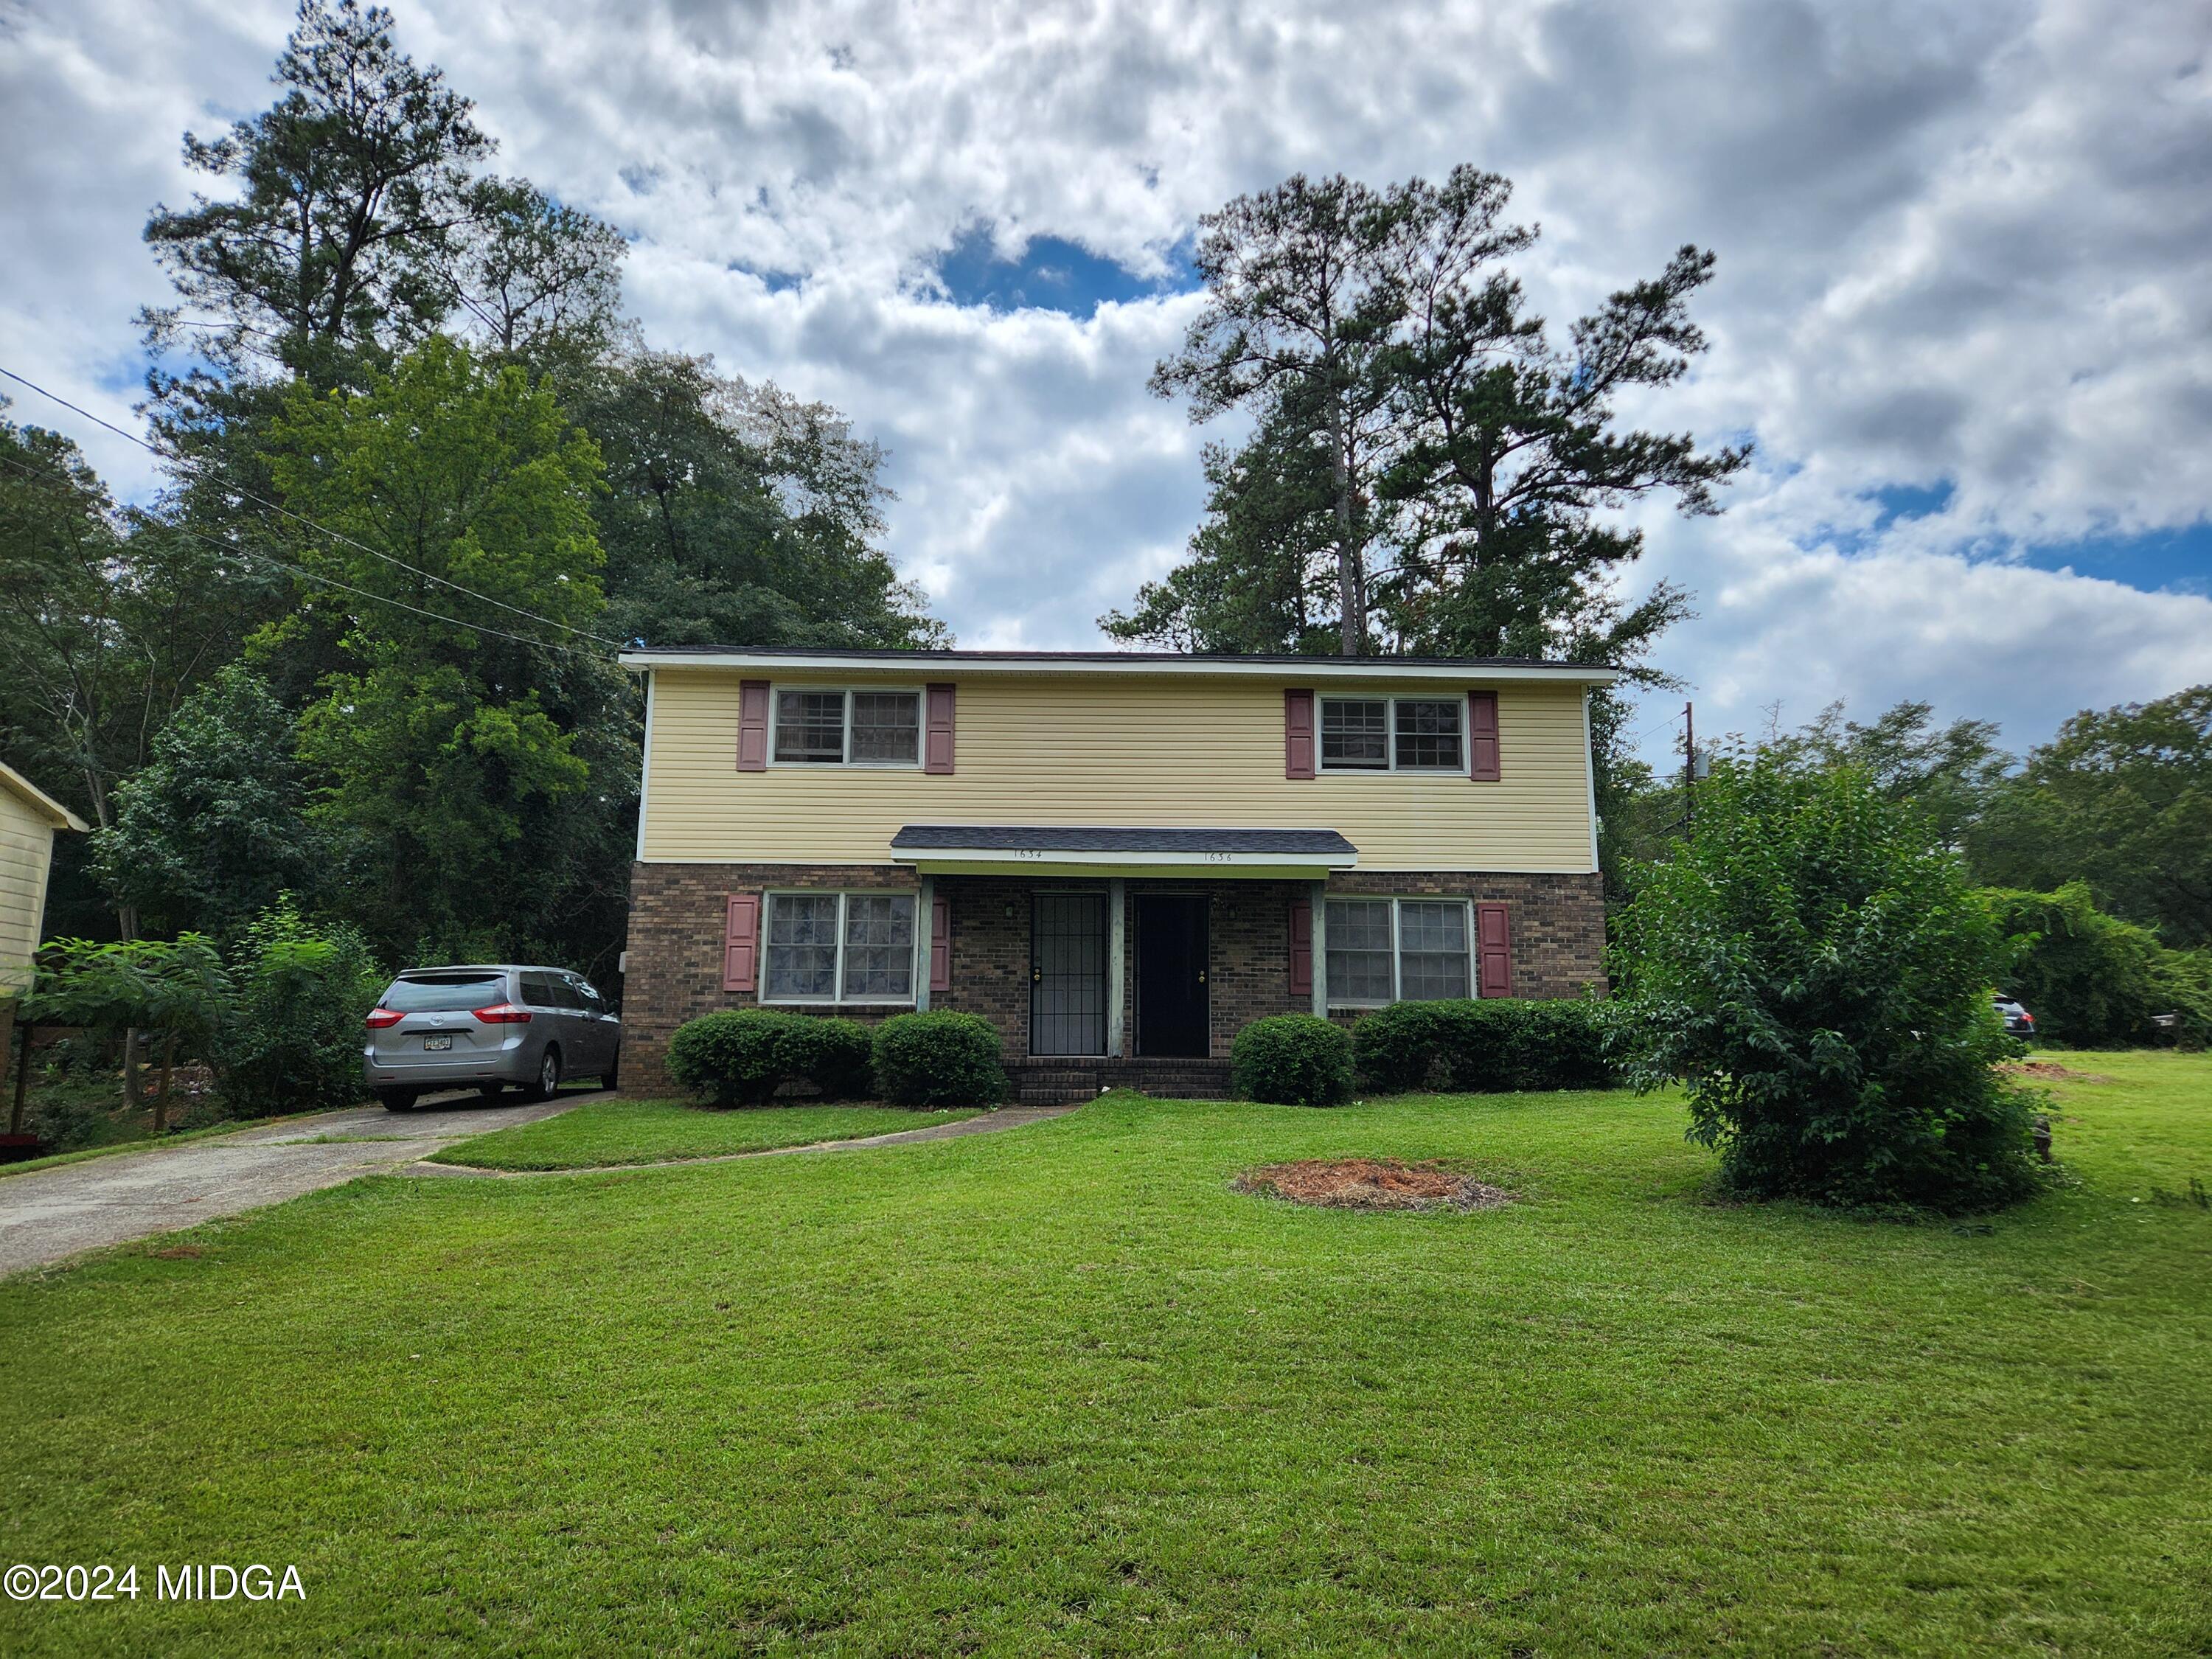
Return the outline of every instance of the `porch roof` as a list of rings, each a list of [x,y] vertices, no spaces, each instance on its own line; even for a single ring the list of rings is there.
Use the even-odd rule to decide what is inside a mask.
[[[1049,866],[1105,869],[1140,868],[1249,876],[1273,874],[1313,875],[1357,867],[1358,848],[1335,830],[1193,826],[950,825],[908,823],[896,834],[890,843],[894,860],[931,871],[1030,869]]]

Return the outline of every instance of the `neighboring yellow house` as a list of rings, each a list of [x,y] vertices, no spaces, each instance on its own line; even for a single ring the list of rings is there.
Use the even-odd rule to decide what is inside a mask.
[[[55,830],[64,829],[85,833],[91,826],[11,768],[0,763],[0,998],[9,998],[27,988],[33,956],[40,944]]]
[[[1588,693],[1617,677],[1603,667],[1506,659],[1195,656],[1101,653],[637,650],[622,660],[647,677],[645,756],[625,982],[625,1072],[652,1078],[677,1024],[718,1007],[767,1005],[871,1017],[931,1006],[979,1013],[995,1024],[1024,1098],[1126,1081],[1205,1095],[1225,1087],[1229,1042],[1251,1018],[1296,1010],[1343,1019],[1393,1000],[1572,994],[1601,979],[1603,927],[1589,731]]]

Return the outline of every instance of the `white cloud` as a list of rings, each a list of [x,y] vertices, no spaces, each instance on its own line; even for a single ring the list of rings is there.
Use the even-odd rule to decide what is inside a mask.
[[[1200,503],[1196,433],[1143,381],[1188,313],[1188,296],[1102,307],[1093,316],[957,308],[917,283],[965,228],[988,226],[1002,252],[1051,234],[1153,276],[1202,210],[1301,168],[1390,179],[1471,159],[1509,173],[1547,235],[1526,275],[1562,319],[1694,240],[1719,251],[1722,273],[1701,311],[1716,345],[1694,381],[1650,408],[1653,421],[1758,439],[1761,466],[1722,520],[1658,520],[1639,580],[1669,574],[1700,590],[1700,612],[1668,650],[1716,724],[1748,726],[1778,696],[1799,717],[1834,695],[1871,707],[1906,694],[2005,720],[2015,741],[2038,737],[2066,711],[2211,677],[2205,600],[2023,566],[2023,548],[2191,525],[2212,511],[2212,100],[2201,21],[2183,7],[2113,13],[2084,0],[1922,5],[1730,0],[1658,9],[1626,0],[1459,6],[934,5],[400,0],[402,42],[445,68],[504,144],[501,161],[635,235],[629,293],[652,337],[837,404],[894,452],[893,551],[969,643],[1089,644],[1090,619],[1172,562]],[[185,196],[177,133],[258,106],[287,15],[274,5],[0,0],[0,134],[20,156],[0,191],[14,261],[0,307],[5,361],[120,416],[136,307],[163,294],[137,233],[152,201]],[[1880,520],[1872,491],[1943,485],[1948,495],[1919,519]],[[144,488],[143,459],[108,440],[88,447],[121,486]]]

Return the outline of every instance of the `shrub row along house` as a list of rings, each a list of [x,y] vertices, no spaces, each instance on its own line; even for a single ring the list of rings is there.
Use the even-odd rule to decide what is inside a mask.
[[[1399,1000],[1575,994],[1600,979],[1603,931],[1589,734],[1588,692],[1614,677],[1601,668],[1521,660],[1012,653],[662,650],[623,657],[647,679],[644,772],[626,963],[626,1069],[635,1084],[657,1085],[668,1038],[683,1021],[720,1007],[766,1006],[870,1018],[936,1006],[990,1019],[1020,1098],[1078,1097],[1115,1083],[1200,1097],[1225,1091],[1231,1039],[1253,1018],[1296,1011],[1343,1019]]]

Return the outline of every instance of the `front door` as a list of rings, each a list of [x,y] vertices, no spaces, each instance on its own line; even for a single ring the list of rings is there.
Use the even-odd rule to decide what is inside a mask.
[[[1210,1054],[1208,974],[1209,900],[1203,895],[1151,894],[1133,897],[1136,943],[1137,1053],[1147,1056],[1204,1057]]]
[[[1030,1053],[1035,1055],[1103,1055],[1106,1046],[1106,985],[1107,927],[1105,896],[1098,893],[1038,892],[1033,896]]]

